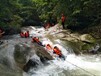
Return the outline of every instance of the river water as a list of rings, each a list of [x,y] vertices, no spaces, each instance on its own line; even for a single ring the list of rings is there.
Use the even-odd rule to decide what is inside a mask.
[[[0,76],[8,76],[6,75],[13,76],[101,76],[101,57],[100,53],[99,55],[82,55],[84,54],[76,56],[73,52],[72,48],[70,48],[64,44],[62,43],[64,42],[58,39],[54,39],[55,43],[47,38],[43,37],[46,33],[44,32],[46,31],[42,29],[44,28],[39,28],[35,30],[38,30],[36,31],[33,31],[31,32],[34,36],[38,36],[43,42],[44,43],[52,43],[53,45],[57,45],[58,47],[62,49],[62,53],[65,55],[66,59],[67,60],[63,60],[56,58],[58,59],[46,61],[48,62],[44,64],[45,63],[40,62],[40,58],[38,56],[34,56],[31,58],[35,58],[39,60],[39,64],[36,69],[35,67],[30,69],[27,73],[23,71],[21,71],[17,65],[16,65],[13,54],[14,50],[14,45],[19,43],[22,42],[28,41],[31,39],[23,39],[19,37],[21,36],[17,35],[10,36],[4,37],[6,38],[2,40],[6,43],[5,44],[4,46],[0,46],[0,74],[1,74]],[[39,31],[39,33],[37,32],[37,31]],[[35,34],[37,33],[37,35]],[[6,44],[7,42],[7,46]]]

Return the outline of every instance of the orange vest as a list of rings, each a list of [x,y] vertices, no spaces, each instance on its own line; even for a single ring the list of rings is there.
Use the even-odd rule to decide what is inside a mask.
[[[22,31],[20,34],[21,37],[25,37],[25,35]]]
[[[29,37],[29,32],[26,32],[25,35],[25,37]]]
[[[47,46],[46,44],[46,48],[49,50],[52,50],[52,47],[51,46]]]
[[[38,38],[33,38],[33,41],[40,42]]]
[[[62,55],[60,51],[60,50],[54,48],[53,51],[58,55]]]
[[[62,22],[65,22],[65,16],[62,16],[61,18]]]

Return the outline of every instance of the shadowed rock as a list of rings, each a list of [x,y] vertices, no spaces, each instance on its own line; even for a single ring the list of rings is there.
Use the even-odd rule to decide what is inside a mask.
[[[38,56],[41,57],[47,58],[48,60],[52,60],[54,58],[42,47],[44,46],[41,46],[36,43],[34,43],[33,46],[33,48]]]
[[[41,46],[36,43],[32,43],[30,48],[29,46],[28,48],[28,46],[23,44],[19,44],[15,45],[14,58],[17,64],[20,68],[25,69],[23,70],[27,72],[30,68],[31,66],[35,67],[37,63],[35,61],[31,60],[30,60],[32,56],[36,54],[40,59],[42,63],[43,61],[43,63],[48,60],[52,60],[53,59],[51,55],[45,50],[43,46]]]

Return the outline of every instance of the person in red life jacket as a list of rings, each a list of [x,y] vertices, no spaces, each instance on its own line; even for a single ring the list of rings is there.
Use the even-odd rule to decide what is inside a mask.
[[[62,54],[58,47],[56,45],[53,49],[53,53],[57,54],[60,58],[62,55]]]
[[[59,58],[63,58],[65,61],[65,58],[63,54],[61,52],[57,46],[56,45],[53,49],[53,53],[57,54],[59,57]]]
[[[35,37],[33,37],[32,40],[32,42],[35,42],[42,46],[44,46],[42,44],[39,40],[39,38]]]
[[[61,17],[62,25],[63,29],[65,29],[65,25],[64,27],[65,24],[65,20],[66,18],[63,13]]]
[[[28,31],[26,32],[25,33],[25,38],[29,37],[29,31]]]
[[[35,37],[33,37],[32,40],[32,42],[39,42],[39,38]]]
[[[46,26],[46,29],[50,28],[51,24],[48,22]]]
[[[25,37],[25,35],[22,31],[20,34],[21,37]]]
[[[52,50],[52,48],[49,43],[48,45],[47,43],[46,48],[48,51]]]

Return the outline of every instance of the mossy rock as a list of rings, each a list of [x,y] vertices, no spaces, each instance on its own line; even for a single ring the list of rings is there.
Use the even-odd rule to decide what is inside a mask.
[[[81,54],[82,50],[81,52],[81,48],[83,44],[84,43],[80,41],[76,42],[68,41],[68,43],[67,43],[69,47],[73,49],[73,51],[76,55]]]
[[[81,41],[89,43],[96,43],[96,39],[92,37],[92,36],[88,34],[83,34],[85,35],[81,35],[80,38]]]
[[[81,49],[83,50],[87,50],[91,49],[92,45],[88,44],[84,44]]]

